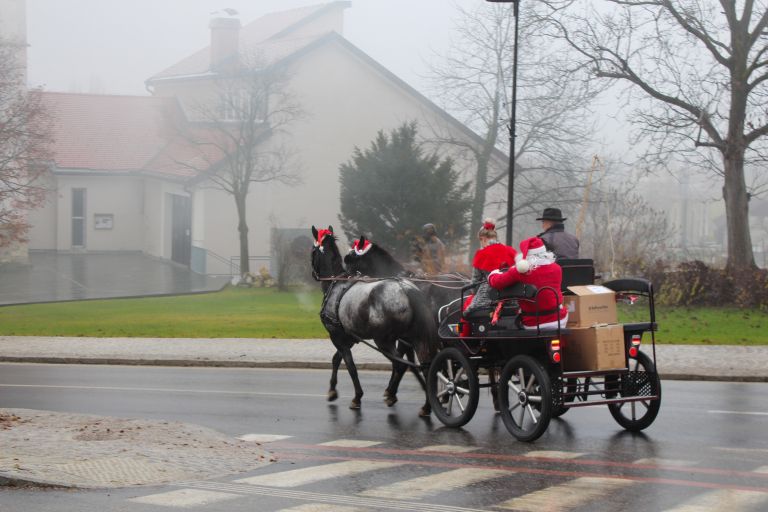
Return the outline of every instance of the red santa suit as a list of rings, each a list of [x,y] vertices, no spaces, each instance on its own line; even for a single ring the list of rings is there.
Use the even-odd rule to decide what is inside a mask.
[[[535,302],[527,300],[519,300],[523,327],[527,329],[545,328],[557,328],[559,319],[560,326],[564,327],[567,321],[568,312],[562,305],[563,300],[561,291],[562,275],[562,268],[554,262],[554,256],[547,252],[541,239],[535,237],[523,241],[520,246],[521,250],[516,265],[505,272],[493,271],[488,279],[491,286],[496,289],[502,289],[519,282],[534,285],[539,289],[546,287],[554,288],[555,293],[546,290],[539,293]],[[536,314],[538,310],[539,315],[537,320]]]

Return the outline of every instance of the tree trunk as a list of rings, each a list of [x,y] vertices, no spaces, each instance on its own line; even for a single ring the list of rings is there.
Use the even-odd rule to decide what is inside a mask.
[[[237,208],[238,218],[238,227],[240,246],[240,275],[243,276],[250,272],[249,263],[248,234],[248,228],[246,218],[246,203],[247,193],[240,196],[236,194],[235,199]]]
[[[753,253],[749,223],[749,199],[744,178],[744,150],[735,149],[724,156],[724,178],[723,195],[725,203],[727,227],[727,270],[731,272],[737,272],[756,269]]]

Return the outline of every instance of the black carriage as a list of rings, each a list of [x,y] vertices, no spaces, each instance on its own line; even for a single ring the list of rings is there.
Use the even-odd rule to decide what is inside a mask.
[[[514,437],[522,441],[533,441],[545,432],[552,417],[559,417],[573,407],[607,405],[612,417],[624,428],[631,431],[641,431],[653,422],[659,410],[661,397],[661,383],[656,369],[655,346],[656,323],[652,283],[643,279],[618,279],[601,284],[615,292],[617,301],[636,304],[647,303],[647,321],[624,324],[624,364],[615,368],[580,370],[564,364],[568,357],[568,338],[570,331],[563,326],[549,330],[521,330],[516,323],[517,301],[535,301],[540,293],[557,293],[551,288],[536,289],[532,286],[519,284],[495,294],[493,310],[478,311],[466,319],[472,332],[460,336],[458,330],[464,298],[441,309],[439,332],[443,347],[429,366],[427,393],[433,412],[445,426],[459,427],[471,420],[477,408],[480,388],[490,388],[504,424]],[[590,260],[563,261],[563,290],[574,284],[593,284],[594,271]],[[648,332],[650,339],[650,356],[640,349],[643,337]],[[481,384],[481,374],[488,380]]]

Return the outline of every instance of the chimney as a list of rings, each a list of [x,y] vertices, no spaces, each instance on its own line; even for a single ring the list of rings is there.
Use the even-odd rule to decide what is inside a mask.
[[[233,71],[238,61],[240,24],[240,20],[236,18],[216,18],[210,21],[211,37],[211,58],[210,67],[213,72]]]

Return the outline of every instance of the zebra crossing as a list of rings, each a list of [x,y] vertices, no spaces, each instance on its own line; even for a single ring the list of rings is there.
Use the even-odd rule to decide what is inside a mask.
[[[652,485],[664,484],[651,478],[634,478],[630,476],[558,474],[559,479],[548,482],[553,471],[542,476],[545,485],[529,492],[520,492],[514,481],[521,476],[515,468],[461,464],[438,464],[392,458],[385,460],[377,455],[387,447],[382,441],[339,439],[315,444],[324,449],[356,450],[353,458],[325,456],[316,460],[309,458],[301,468],[283,469],[230,481],[196,481],[177,484],[180,489],[131,498],[130,502],[170,509],[188,509],[205,507],[260,496],[291,504],[282,508],[262,509],[271,512],[368,512],[378,510],[410,510],[424,512],[477,512],[481,510],[535,512],[544,508],[549,512],[570,512],[625,495],[631,490],[654,492]],[[759,466],[749,471],[759,483],[757,489],[700,482],[678,499],[671,499],[668,506],[656,509],[671,512],[699,512],[712,511],[747,512],[768,510],[768,466]],[[548,450],[531,450],[517,458],[537,464],[581,461],[593,463],[589,453]],[[485,495],[482,507],[447,505],[445,497],[453,492],[469,492],[479,485],[494,488],[492,504]],[[694,460],[643,458],[624,465],[646,469],[650,467],[672,471],[694,471],[698,462]],[[472,456],[480,447],[433,445],[410,451],[431,456]],[[351,478],[364,487],[347,493],[317,492],[316,488],[337,489],[336,482]],[[241,438],[266,444],[289,440],[291,436],[250,434]],[[676,485],[684,486],[684,480],[675,480]]]

